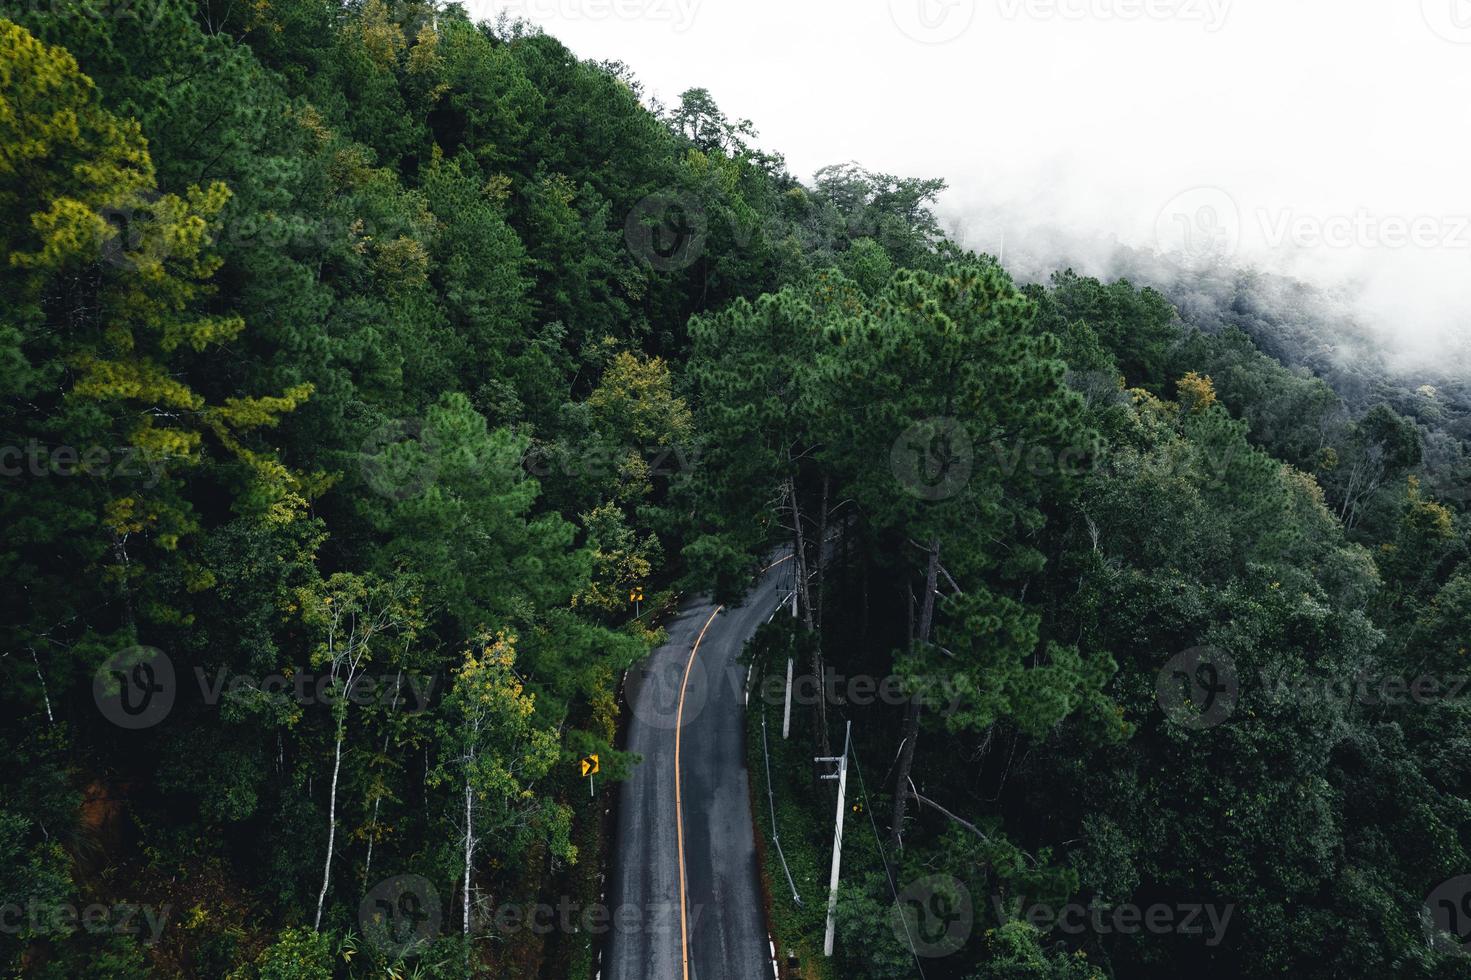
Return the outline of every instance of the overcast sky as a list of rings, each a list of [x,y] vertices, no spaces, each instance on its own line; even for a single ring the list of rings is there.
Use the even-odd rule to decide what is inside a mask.
[[[854,160],[873,170],[948,180],[942,213],[973,247],[1019,254],[1054,247],[1087,265],[1089,250],[1113,240],[1140,247],[1218,253],[1325,284],[1352,283],[1366,312],[1404,344],[1420,344],[1471,323],[1471,0],[471,0],[471,13],[485,18],[510,9],[560,38],[582,57],[627,61],[650,93],[671,104],[686,87],[707,87],[728,115],[753,119],[763,147],[781,152],[802,180],[825,164]]]

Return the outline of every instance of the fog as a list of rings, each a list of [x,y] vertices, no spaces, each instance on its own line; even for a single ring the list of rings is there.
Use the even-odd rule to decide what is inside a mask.
[[[793,173],[806,180],[822,165],[853,160],[875,171],[948,180],[941,216],[963,243],[996,253],[1020,276],[1037,275],[1064,263],[1100,276],[1136,270],[1149,252],[1175,253],[1174,262],[1142,264],[1155,271],[1247,266],[1312,282],[1367,328],[1401,367],[1444,363],[1448,350],[1465,351],[1471,314],[1471,2],[1464,0],[808,0],[477,0],[469,9],[482,18],[508,11],[547,29],[584,58],[625,60],[652,96],[671,104],[686,87],[707,87],[728,114],[754,120],[764,146],[784,153]]]

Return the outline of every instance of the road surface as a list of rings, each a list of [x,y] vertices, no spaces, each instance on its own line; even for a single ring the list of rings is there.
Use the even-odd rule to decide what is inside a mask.
[[[791,592],[791,560],[775,557],[738,608],[722,608],[700,598],[687,601],[666,625],[669,640],[629,673],[626,686],[630,711],[626,749],[644,758],[621,788],[608,900],[612,918],[601,971],[603,980],[759,980],[773,976],[756,856],[744,753],[744,709],[746,670],[736,661],[745,644]]]

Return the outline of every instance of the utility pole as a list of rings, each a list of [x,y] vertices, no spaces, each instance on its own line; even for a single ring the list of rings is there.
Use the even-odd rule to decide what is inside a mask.
[[[839,757],[817,757],[816,762],[831,762],[837,764],[837,773],[823,775],[820,779],[838,779],[838,796],[835,820],[835,833],[832,858],[829,897],[824,944],[824,956],[831,957],[833,953],[835,933],[835,921],[844,819],[846,810],[846,777],[851,735],[851,720],[846,725],[843,755]]]

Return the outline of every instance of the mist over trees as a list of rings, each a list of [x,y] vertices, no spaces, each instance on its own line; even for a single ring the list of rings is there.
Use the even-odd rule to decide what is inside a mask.
[[[764,628],[749,656],[764,669],[795,650],[799,674],[894,678],[896,702],[819,701],[794,718],[803,753],[828,755],[851,719],[869,806],[850,831],[835,960],[824,964],[811,914],[773,900],[774,933],[818,977],[940,977],[1471,977],[1459,879],[1471,873],[1471,516],[1471,379],[1400,373],[1306,285],[1236,269],[1166,275],[1144,255],[1121,277],[1021,276],[947,238],[934,212],[943,183],[835,164],[805,183],[702,88],[665,107],[645,98],[632,65],[587,62],[523,22],[476,23],[455,3],[154,0],[127,10],[0,1],[0,520],[2,524],[0,958],[14,975],[42,977],[593,977],[597,934],[506,927],[503,910],[600,902],[608,825],[577,764],[597,753],[602,793],[640,761],[618,749],[623,673],[663,639],[658,617],[696,590],[735,602],[775,546],[793,549],[800,616]],[[919,951],[905,926],[965,895],[967,928]],[[792,771],[806,808],[831,816],[831,789]],[[1118,929],[1116,914],[1166,910],[1157,927]]]

